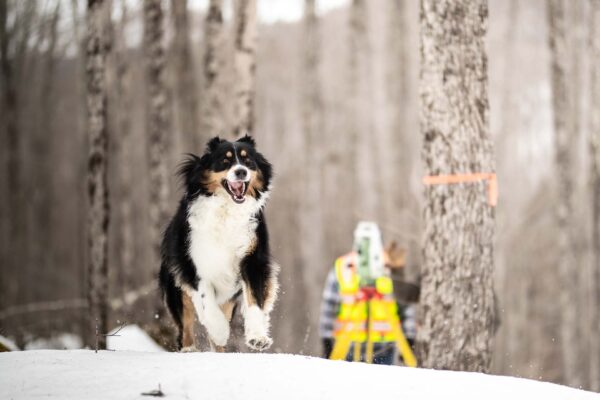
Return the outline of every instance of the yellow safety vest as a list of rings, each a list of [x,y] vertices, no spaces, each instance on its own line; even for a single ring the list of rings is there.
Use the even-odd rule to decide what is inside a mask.
[[[391,278],[383,276],[376,279],[375,288],[378,295],[370,300],[370,310],[368,310],[368,302],[360,296],[360,278],[356,271],[357,261],[357,254],[353,252],[337,259],[335,263],[335,271],[341,298],[341,303],[335,325],[334,336],[336,338],[342,333],[342,329],[351,330],[351,336],[352,342],[366,342],[369,334],[373,343],[393,342],[396,340],[390,324],[399,324],[397,305],[393,295],[393,284]],[[369,312],[371,319],[371,332],[367,333],[367,327]]]

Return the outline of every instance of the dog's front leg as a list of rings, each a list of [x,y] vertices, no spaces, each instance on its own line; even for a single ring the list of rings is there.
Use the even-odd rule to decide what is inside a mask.
[[[197,313],[199,321],[207,330],[210,340],[217,346],[223,347],[227,343],[230,333],[230,324],[223,312],[217,303],[213,286],[205,281],[201,279],[197,291],[193,290],[189,293]]]
[[[272,340],[269,335],[270,321],[270,314],[275,300],[277,289],[277,284],[275,270],[269,263],[261,265],[254,264],[257,260],[251,256],[245,261],[242,286],[243,290],[242,310],[244,318],[246,343],[251,349],[262,351],[268,349],[272,344]]]

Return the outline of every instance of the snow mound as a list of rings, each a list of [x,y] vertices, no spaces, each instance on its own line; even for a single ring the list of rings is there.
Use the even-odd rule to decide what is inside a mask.
[[[47,349],[68,350],[81,349],[83,346],[83,341],[81,337],[77,335],[69,333],[62,333],[46,338],[39,338],[27,340],[24,350],[38,350]]]
[[[154,341],[143,329],[136,325],[129,325],[122,328],[117,328],[110,332],[107,338],[107,348],[111,350],[126,351],[153,352],[164,352],[165,350]],[[111,335],[118,335],[116,336],[109,336]]]
[[[280,354],[159,353],[121,352],[80,350],[64,351],[43,350],[0,354],[0,399],[27,399],[41,397],[48,399],[145,399],[141,394],[157,390],[159,386],[167,399],[253,400],[288,399],[308,400],[317,399],[395,399],[422,400],[426,399],[503,400],[519,398],[552,400],[557,399],[599,399],[599,395],[553,384],[517,378],[462,372],[439,371],[391,366],[382,366]]]

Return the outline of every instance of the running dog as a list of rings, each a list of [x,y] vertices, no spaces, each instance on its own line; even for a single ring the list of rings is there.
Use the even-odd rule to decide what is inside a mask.
[[[162,244],[162,260],[159,278],[164,300],[178,328],[178,346],[181,351],[195,350],[194,329],[195,314],[207,331],[213,350],[223,351],[230,335],[230,320],[239,302],[245,325],[245,342],[250,348],[261,351],[271,347],[272,341],[269,335],[270,317],[278,289],[277,276],[278,268],[270,256],[268,232],[263,211],[271,189],[272,166],[256,148],[254,139],[247,135],[233,142],[216,137],[210,140],[202,157],[191,155],[182,163],[179,172],[185,187],[185,193],[174,216],[165,232]]]

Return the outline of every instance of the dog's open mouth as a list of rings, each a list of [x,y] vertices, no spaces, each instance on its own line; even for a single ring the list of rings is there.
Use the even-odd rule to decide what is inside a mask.
[[[232,198],[235,203],[242,204],[245,200],[245,195],[247,190],[248,184],[242,181],[236,181],[232,182],[228,180],[224,180],[223,184],[225,188]]]

